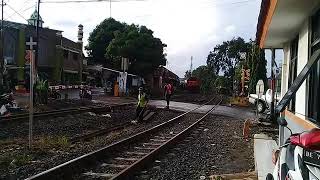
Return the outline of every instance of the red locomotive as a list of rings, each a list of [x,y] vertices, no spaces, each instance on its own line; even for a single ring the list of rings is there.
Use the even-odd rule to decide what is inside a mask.
[[[200,90],[200,85],[201,83],[199,79],[195,77],[189,77],[191,78],[187,79],[186,89],[192,92],[199,92]]]

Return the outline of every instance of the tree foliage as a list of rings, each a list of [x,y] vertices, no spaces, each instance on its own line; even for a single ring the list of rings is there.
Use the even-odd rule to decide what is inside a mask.
[[[144,26],[134,25],[136,24],[129,25],[125,23],[121,23],[111,18],[105,20],[96,27],[90,35],[89,40],[89,44],[86,48],[88,52],[90,58],[94,63],[98,63],[116,69],[120,69],[121,65],[121,61],[122,57],[129,59],[129,72],[141,75],[147,74],[151,72],[160,65],[166,65],[166,54],[164,54],[164,49],[166,46],[160,39],[153,36],[153,31]]]
[[[231,39],[230,41],[225,41],[221,44],[216,45],[213,50],[209,54],[207,58],[207,64],[208,68],[216,74],[223,74],[224,78],[223,84],[230,90],[232,90],[234,80],[237,86],[240,86],[241,78],[241,69],[243,68],[247,69],[248,67],[251,71],[251,76],[249,84],[249,91],[252,92],[258,80],[262,79],[266,82],[266,61],[264,55],[264,53],[253,41],[245,42],[243,38],[240,37]],[[240,52],[246,52],[246,59],[241,61],[240,57]],[[221,82],[220,80],[217,82]]]
[[[239,37],[237,38],[233,38],[233,39],[229,41],[225,41],[221,44],[216,45],[213,50],[209,54],[207,58],[207,64],[209,68],[217,74],[222,73],[223,73],[226,78],[227,78],[229,83],[228,82],[227,88],[232,88],[232,81],[234,80],[235,74],[235,70],[241,60],[240,59],[240,52],[247,52],[250,47],[250,44],[245,42],[243,38]]]
[[[119,68],[121,64],[121,58],[123,57],[128,58],[131,64],[129,71],[141,75],[146,74],[151,72],[160,65],[166,65],[166,60],[165,55],[163,52],[166,45],[162,43],[160,39],[153,37],[153,31],[144,26],[129,25],[131,26],[127,26],[123,32],[116,32],[115,37],[111,42],[106,49],[106,58],[111,59],[113,67]]]
[[[249,93],[255,93],[255,88],[257,83],[259,79],[263,80],[263,81],[265,85],[265,89],[267,88],[266,83],[267,85],[267,75],[266,77],[267,72],[266,68],[267,62],[265,58],[265,52],[258,47],[260,46],[255,45],[253,41],[252,43],[252,47],[250,53],[250,57],[248,60],[248,66],[251,70],[251,76],[249,84]]]
[[[191,77],[191,73],[190,70],[187,70],[185,73],[184,78],[188,79],[189,78]]]
[[[88,45],[84,48],[87,50],[89,58],[90,61],[96,63],[106,65],[107,67],[111,67],[111,62],[105,59],[106,48],[114,38],[116,33],[116,32],[120,32],[124,31],[126,25],[117,21],[112,18],[108,18],[103,21],[91,32],[88,41]]]
[[[208,68],[208,66],[203,65],[205,66],[200,66],[192,72],[192,76],[197,77],[201,82],[200,90],[204,93],[208,93],[213,92],[215,88],[214,83],[215,85],[216,74]]]

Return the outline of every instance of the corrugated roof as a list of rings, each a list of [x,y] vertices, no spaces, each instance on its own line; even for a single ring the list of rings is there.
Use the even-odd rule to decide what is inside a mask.
[[[16,22],[8,21],[3,21],[4,27],[7,28],[13,28],[17,29],[29,27],[34,27],[31,25],[25,24]],[[47,28],[41,28],[40,26],[40,29],[47,30],[55,31],[59,32],[63,32],[64,31],[58,30]],[[1,24],[1,19],[0,22]]]

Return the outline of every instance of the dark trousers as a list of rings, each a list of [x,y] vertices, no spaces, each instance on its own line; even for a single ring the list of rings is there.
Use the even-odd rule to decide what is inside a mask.
[[[138,121],[142,121],[143,119],[143,115],[145,111],[145,108],[143,107],[137,106],[136,111],[136,118],[138,118]]]
[[[169,107],[169,105],[171,94],[167,94],[166,93],[165,98],[167,102],[167,107]]]

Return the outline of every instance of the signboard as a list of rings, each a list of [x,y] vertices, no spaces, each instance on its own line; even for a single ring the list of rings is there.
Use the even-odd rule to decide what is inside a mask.
[[[259,96],[263,95],[264,91],[264,82],[261,80],[259,80],[256,86],[256,94]]]
[[[26,59],[25,64],[26,65],[30,65],[30,62],[32,58],[32,52],[33,54],[32,50],[26,50],[25,61]]]
[[[128,70],[129,60],[128,58],[122,58],[121,65],[121,70],[126,71]]]
[[[250,69],[242,69],[241,74],[242,79],[247,82],[248,81],[250,80]]]

